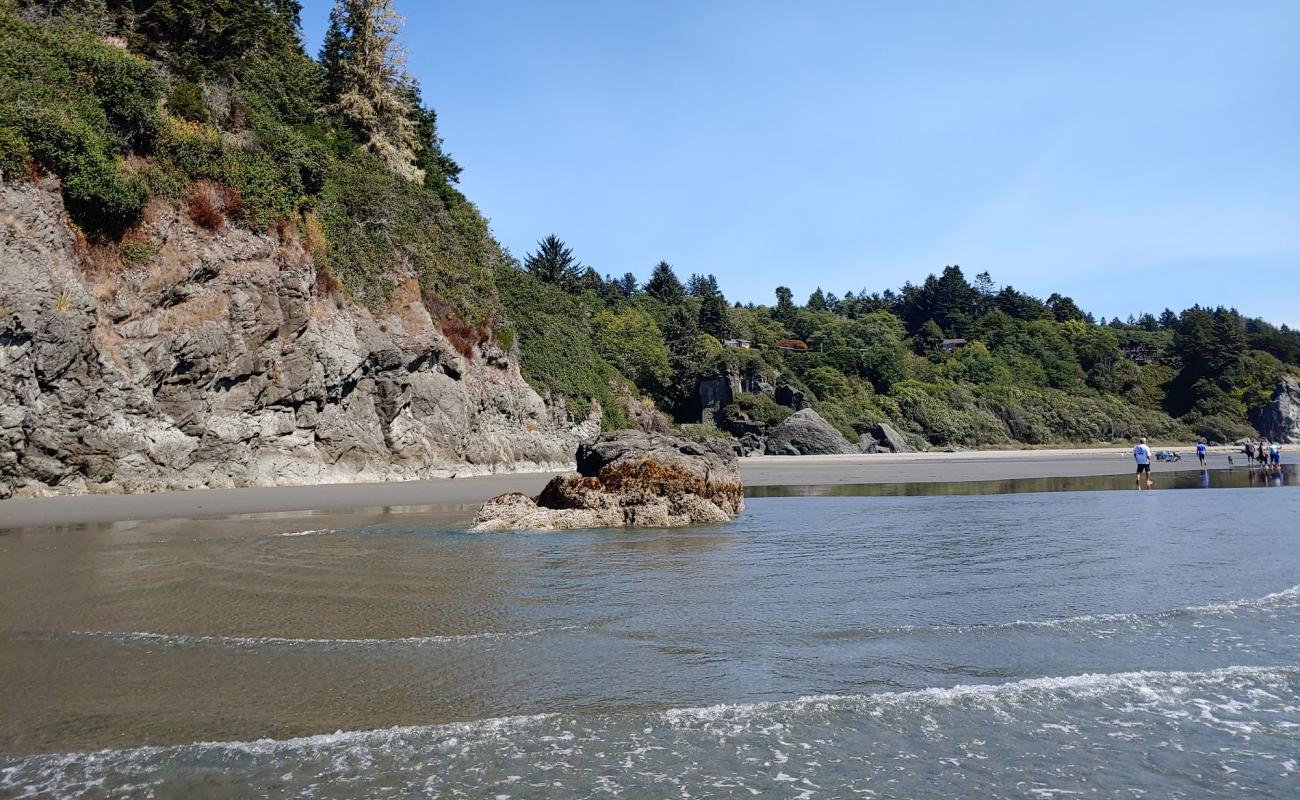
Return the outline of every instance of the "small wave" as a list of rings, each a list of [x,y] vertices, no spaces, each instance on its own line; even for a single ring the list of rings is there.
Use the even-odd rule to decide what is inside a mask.
[[[1204,671],[1138,671],[1118,673],[1087,673],[1069,676],[1032,678],[997,684],[960,684],[955,686],[857,695],[815,695],[790,700],[747,704],[722,704],[708,707],[673,709],[661,712],[666,720],[673,723],[726,719],[776,711],[833,710],[858,710],[917,704],[939,706],[968,701],[997,702],[1019,702],[1027,697],[1048,694],[1076,697],[1090,697],[1124,691],[1145,692],[1186,688],[1202,689],[1245,681],[1272,684],[1291,682],[1300,677],[1300,666],[1232,666]]]
[[[514,631],[490,632],[456,635],[439,635],[387,638],[309,638],[266,636],[238,636],[179,634],[133,631],[129,632],[99,631],[43,632],[15,634],[24,638],[54,639],[59,638],[74,638],[110,641],[121,644],[156,644],[172,647],[204,645],[234,648],[287,647],[350,647],[415,646],[456,643],[490,639],[524,638],[555,632],[579,630],[587,626],[572,625]]]
[[[336,529],[330,528],[323,529],[314,529],[299,531],[288,532],[277,534],[278,537],[293,537],[314,536],[323,535],[335,532]]]
[[[1140,624],[1195,615],[1229,615],[1244,611],[1265,610],[1300,606],[1300,584],[1262,597],[1150,612],[1120,612],[1092,614],[1045,620],[1016,620],[998,623],[976,623],[952,625],[909,625],[835,631],[822,634],[819,638],[830,640],[842,640],[915,633],[976,633],[1004,630],[1045,629],[1066,629],[1095,624],[1119,623]]]
[[[677,708],[648,712],[646,722],[660,721],[672,727],[717,721],[815,711],[873,711],[894,707],[920,705],[937,707],[972,701],[987,703],[1017,703],[1034,696],[1053,695],[1080,698],[1130,691],[1146,694],[1163,691],[1178,694],[1187,689],[1204,689],[1251,683],[1287,690],[1300,678],[1300,666],[1234,666],[1202,671],[1140,671],[1032,678],[998,684],[968,684],[891,692],[850,695],[813,695],[787,700]],[[147,746],[128,749],[32,756],[25,760],[61,761],[82,760],[98,762],[113,759],[146,757],[183,751],[224,751],[257,754],[326,749],[337,746],[380,745],[390,742],[430,741],[527,733],[535,724],[561,719],[567,715],[552,712],[430,725],[414,725],[357,731],[343,731],[284,739],[263,739],[240,741],[207,741],[175,746]],[[610,721],[636,716],[629,712],[598,716]]]

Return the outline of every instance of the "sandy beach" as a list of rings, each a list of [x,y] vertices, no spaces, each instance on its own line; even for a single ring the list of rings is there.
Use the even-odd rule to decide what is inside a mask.
[[[134,520],[207,517],[242,514],[431,506],[448,506],[464,512],[491,497],[512,490],[535,495],[555,473],[506,473],[441,480],[199,490],[129,495],[90,495],[0,500],[0,528],[40,525],[68,525]],[[789,457],[765,456],[741,459],[741,472],[747,486],[815,485],[972,481],[1123,474],[1132,471],[1132,458],[1127,447],[1111,448]],[[1214,448],[1208,461],[1211,469],[1228,468],[1227,456],[1232,453],[1239,469],[1245,466],[1233,448]],[[1156,472],[1197,469],[1197,462],[1190,448],[1179,448],[1185,453],[1182,462],[1156,465]]]

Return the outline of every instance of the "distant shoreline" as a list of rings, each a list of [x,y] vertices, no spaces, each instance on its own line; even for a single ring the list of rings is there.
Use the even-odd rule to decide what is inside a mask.
[[[468,513],[473,506],[499,494],[512,491],[536,494],[556,472],[513,472],[453,479],[178,491],[127,495],[87,495],[0,500],[0,529],[33,526],[53,526],[138,520],[421,506],[453,506]],[[1076,477],[1130,473],[1133,461],[1127,446],[1096,448],[938,452],[899,454],[811,456],[762,456],[740,459],[742,476],[747,486],[867,484],[918,482],[953,482],[1044,477]],[[1172,464],[1156,463],[1156,472],[1198,469],[1193,447],[1182,445],[1175,447],[1184,460]],[[1227,468],[1227,455],[1233,455],[1237,469],[1246,466],[1235,447],[1217,447],[1210,450],[1209,468]]]

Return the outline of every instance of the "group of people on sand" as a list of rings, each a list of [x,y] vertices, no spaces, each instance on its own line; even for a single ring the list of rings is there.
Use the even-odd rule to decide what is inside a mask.
[[[1261,438],[1257,443],[1248,441],[1243,445],[1249,469],[1256,470],[1256,463],[1262,472],[1281,474],[1281,449],[1278,443]],[[1153,455],[1146,438],[1142,437],[1133,449],[1133,454],[1137,465],[1136,474],[1137,489],[1142,490],[1144,482],[1147,489],[1152,489],[1151,470]],[[1205,439],[1199,439],[1195,447],[1201,469],[1206,470],[1208,446]],[[1233,460],[1229,455],[1229,465]]]
[[[1257,442],[1246,441],[1243,446],[1243,450],[1246,456],[1248,467],[1252,469],[1257,468],[1265,472],[1281,473],[1281,449],[1279,443],[1271,442],[1262,438]]]

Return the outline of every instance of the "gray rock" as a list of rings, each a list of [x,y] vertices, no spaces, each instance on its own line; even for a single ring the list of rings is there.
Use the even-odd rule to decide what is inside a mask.
[[[1251,422],[1260,435],[1271,441],[1286,444],[1300,444],[1300,379],[1290,375],[1282,377],[1275,389],[1272,399],[1266,406],[1251,415]]]
[[[765,443],[768,455],[813,455],[858,453],[858,449],[839,432],[812,409],[806,408],[797,412],[775,427],[770,433]]]
[[[915,448],[908,444],[905,438],[889,425],[883,422],[875,425],[871,431],[871,435],[879,444],[879,448],[895,453],[911,453],[916,452]]]
[[[648,526],[665,527],[729,521],[743,510],[743,492],[736,457],[721,439],[701,444],[672,435],[627,430],[603,434],[591,443],[578,446],[576,457],[579,473],[555,477],[534,500],[516,492],[500,496],[486,503],[476,515],[471,531],[549,530],[597,527]]]
[[[732,375],[723,374],[701,377],[697,383],[698,421],[702,422],[706,421],[715,422],[721,418],[721,411],[733,402],[735,394],[734,388],[739,381]]]
[[[424,305],[414,278],[399,285],[388,307],[375,311],[315,293],[315,265],[296,241],[228,226],[218,236],[198,228],[167,204],[155,203],[146,232],[160,253],[147,268],[113,270],[83,270],[65,221],[56,180],[0,184],[0,495],[86,491],[147,491],[180,488],[400,479],[524,469],[570,468],[575,447],[599,433],[599,407],[583,419],[573,418],[562,401],[546,402],[522,379],[515,358],[487,342],[468,359],[455,352]]]
[[[869,434],[861,434],[858,443],[858,451],[865,454],[873,454],[879,452],[879,443]]]
[[[751,433],[748,433],[738,437],[736,446],[740,449],[738,455],[746,457],[765,454],[766,446],[766,440],[764,436]]]

